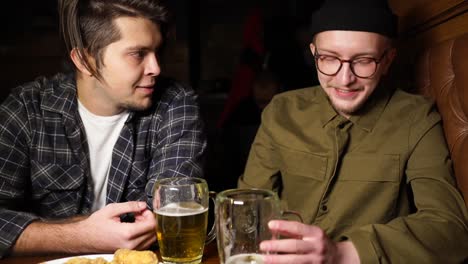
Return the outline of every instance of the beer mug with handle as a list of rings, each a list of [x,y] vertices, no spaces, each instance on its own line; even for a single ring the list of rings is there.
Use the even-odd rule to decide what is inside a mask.
[[[259,264],[263,263],[261,255],[266,253],[260,251],[259,245],[261,241],[274,239],[278,239],[277,235],[271,233],[267,225],[270,220],[276,219],[280,219],[286,214],[294,214],[302,222],[301,216],[297,213],[290,211],[282,211],[277,194],[269,190],[259,189],[234,189],[221,192],[216,196],[215,210],[218,250],[220,258],[220,262],[224,264]]]
[[[157,230],[156,230],[161,256],[164,263],[173,263],[196,264],[201,262],[205,243],[211,242],[215,237],[215,230],[213,227],[207,236],[208,211],[210,195],[206,181],[200,178],[184,177],[174,177],[156,181],[154,189],[153,204],[153,208],[157,223]]]

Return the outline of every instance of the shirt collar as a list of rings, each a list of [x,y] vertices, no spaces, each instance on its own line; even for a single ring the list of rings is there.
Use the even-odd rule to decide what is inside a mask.
[[[367,132],[371,132],[375,125],[379,119],[389,101],[391,95],[391,91],[386,87],[379,85],[363,107],[363,108],[351,116],[349,120],[355,125],[361,128]]]
[[[78,107],[77,90],[75,74],[73,73],[69,74],[65,74],[59,73],[53,77],[51,81],[47,83],[47,87],[45,89],[45,93],[48,94],[42,105],[42,109],[52,112],[56,112],[61,114],[65,117],[69,119],[74,119],[77,112]],[[126,121],[132,120],[135,116],[134,111],[129,111],[129,115]]]
[[[57,74],[48,82],[47,82],[44,93],[46,94],[45,99],[42,103],[42,109],[52,112],[57,112],[63,115],[68,118],[74,118],[76,111],[77,107],[76,88],[76,83],[74,74],[64,75],[66,74]]]
[[[391,93],[387,88],[382,86],[377,86],[372,96],[368,100],[368,101],[361,110],[349,117],[349,119],[352,123],[368,132],[372,131],[372,130],[385,108],[389,100]],[[321,86],[319,87],[318,98],[321,110],[324,112],[320,115],[322,127],[324,127],[330,122],[335,119],[339,115],[333,107],[330,102],[327,95]]]
[[[319,101],[319,105],[322,112],[320,116],[322,127],[324,127],[330,122],[338,116],[338,114],[332,106],[329,100],[327,95],[321,86],[320,86],[316,88],[320,90],[317,93],[317,97]]]

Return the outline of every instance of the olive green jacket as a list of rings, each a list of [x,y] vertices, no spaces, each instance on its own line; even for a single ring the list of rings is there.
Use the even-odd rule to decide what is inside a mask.
[[[318,225],[333,239],[337,241],[349,239],[354,243],[362,263],[461,263],[468,255],[468,214],[461,195],[456,188],[440,117],[433,105],[421,97],[398,90],[394,92],[379,88],[361,111],[347,119],[337,114],[329,102],[322,88],[316,87],[288,92],[275,97],[263,113],[262,122],[252,147],[244,174],[239,180],[239,188],[254,187],[276,190],[288,209],[300,211],[306,223]]]

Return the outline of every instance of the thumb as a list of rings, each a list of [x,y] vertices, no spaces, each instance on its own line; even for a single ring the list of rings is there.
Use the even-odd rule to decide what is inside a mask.
[[[107,205],[103,208],[101,209],[103,213],[111,217],[115,217],[128,213],[139,213],[145,210],[146,210],[146,203],[141,201],[130,201],[132,202],[116,203],[112,203]]]

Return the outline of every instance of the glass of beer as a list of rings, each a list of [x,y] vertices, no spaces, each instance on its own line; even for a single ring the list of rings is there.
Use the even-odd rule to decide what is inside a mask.
[[[277,235],[271,233],[267,225],[270,220],[276,219],[280,219],[286,214],[295,214],[302,223],[302,217],[297,213],[290,211],[282,211],[277,194],[269,190],[259,189],[234,189],[221,192],[216,196],[215,208],[218,252],[222,264],[263,264],[262,254],[266,252],[260,252],[259,243],[265,240],[278,239]]]
[[[181,263],[192,264],[201,263],[205,243],[211,242],[215,237],[214,227],[207,236],[208,211],[210,195],[206,181],[199,178],[183,177],[185,178],[176,177],[156,181],[154,190],[153,203],[153,208],[157,223],[157,228],[156,232],[161,256],[164,263]]]

